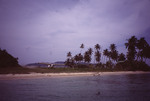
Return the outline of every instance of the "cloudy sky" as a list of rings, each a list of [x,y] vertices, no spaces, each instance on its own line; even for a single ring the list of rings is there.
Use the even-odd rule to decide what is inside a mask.
[[[124,44],[128,38],[134,35],[139,38],[144,36],[150,45],[150,0],[0,0],[0,48],[5,49],[11,54],[15,57],[19,57],[19,64],[25,64],[35,62],[47,62],[62,61],[66,59],[66,54],[69,50],[74,55],[80,52],[80,48],[81,43],[85,43],[85,50],[90,47],[94,47],[97,43],[101,45],[102,49],[108,48],[111,43],[116,43],[119,53],[126,52]]]

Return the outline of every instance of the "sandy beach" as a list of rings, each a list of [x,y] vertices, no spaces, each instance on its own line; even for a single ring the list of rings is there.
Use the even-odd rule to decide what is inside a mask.
[[[1,74],[0,76],[0,80],[5,80],[20,79],[27,79],[38,78],[42,78],[57,77],[63,77],[78,76],[97,76],[112,75],[118,75],[133,74],[139,74],[146,73],[150,73],[150,72],[136,71],[132,72],[134,71],[123,71],[121,72],[85,72],[71,73],[37,73],[23,74]]]

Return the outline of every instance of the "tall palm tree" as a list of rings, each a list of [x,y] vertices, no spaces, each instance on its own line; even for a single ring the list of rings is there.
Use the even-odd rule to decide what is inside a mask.
[[[103,49],[103,54],[106,58],[105,57],[105,61],[106,63],[107,59],[106,60],[108,51],[106,48],[104,51]]]
[[[118,51],[116,50],[112,52],[111,58],[116,62],[118,61]]]
[[[88,63],[91,61],[91,57],[88,51],[87,50],[84,54],[84,61]]]
[[[88,52],[90,62],[89,60],[90,63],[92,59],[92,54],[93,52],[92,48],[89,48],[87,52]]]
[[[103,52],[104,55],[108,58],[109,58],[109,62],[110,60],[110,51],[107,50],[109,49],[105,49]]]
[[[125,43],[125,45],[128,51],[127,54],[127,60],[131,62],[134,61],[134,60],[136,56],[137,51],[136,53],[137,38],[134,36],[133,36],[129,39],[126,40],[129,42]]]
[[[92,48],[91,47],[90,49],[89,47],[88,52],[91,56],[93,52]]]
[[[116,49],[116,45],[115,44],[111,44],[110,47],[111,52],[110,50],[110,56],[112,60],[117,61],[118,57],[118,51]]]
[[[101,56],[100,49],[101,48],[99,44],[96,44],[95,47],[96,51],[95,52],[95,58],[96,62],[98,62],[99,64]]]
[[[97,50],[95,53],[95,59],[98,64],[100,61],[101,55],[100,51]]]
[[[143,58],[147,56],[146,51],[148,49],[149,45],[146,41],[144,37],[140,38],[140,40],[137,40],[137,46],[138,50],[137,55],[137,61],[140,56],[141,60],[142,62],[143,60]]]

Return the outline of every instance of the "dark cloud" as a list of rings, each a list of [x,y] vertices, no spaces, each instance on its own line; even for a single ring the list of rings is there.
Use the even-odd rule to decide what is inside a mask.
[[[105,49],[112,43],[117,43],[119,52],[125,52],[124,45],[125,42],[130,36],[135,35],[138,37],[144,36],[149,42],[150,22],[150,5],[150,0],[129,0],[131,1],[123,0],[62,0],[4,0],[0,0],[0,35],[0,44],[1,48],[6,49],[15,56],[18,57],[21,64],[30,63],[28,62],[50,61],[65,60],[67,51],[71,51],[75,54],[80,51],[79,46],[83,42],[86,46],[86,48],[92,47],[98,43]]]

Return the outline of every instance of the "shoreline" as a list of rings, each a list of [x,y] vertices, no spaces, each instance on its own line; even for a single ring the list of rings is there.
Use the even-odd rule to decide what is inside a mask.
[[[124,71],[126,72],[122,71],[118,71],[120,72],[85,72],[69,73],[38,73],[22,74],[0,74],[0,80],[6,80],[21,79],[27,79],[42,78],[57,77],[68,77],[83,76],[97,76],[112,75],[119,75],[134,74],[150,74],[150,72],[138,71]]]

